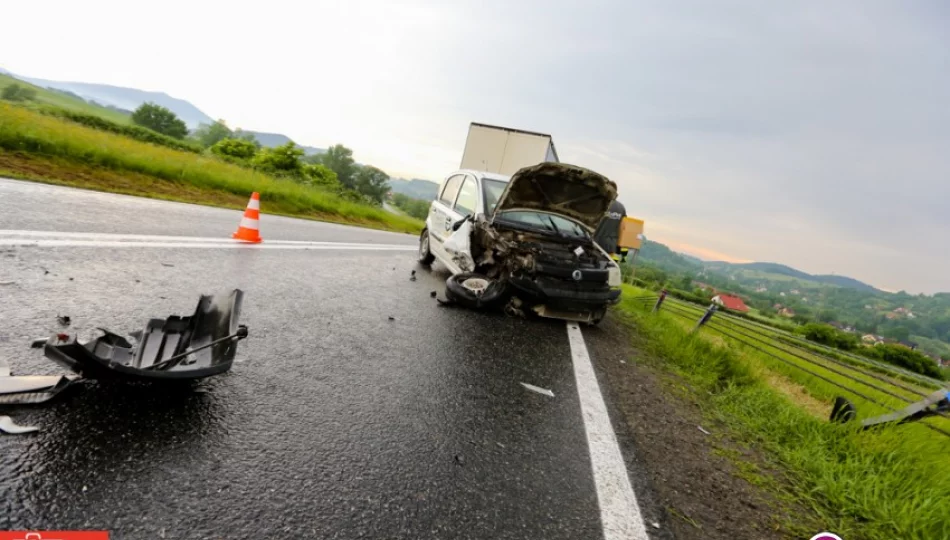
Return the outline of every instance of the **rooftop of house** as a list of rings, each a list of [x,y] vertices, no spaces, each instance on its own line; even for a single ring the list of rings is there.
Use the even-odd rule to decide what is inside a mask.
[[[737,311],[746,312],[750,310],[741,298],[729,294],[719,293],[714,299],[719,299],[719,303],[728,309]]]

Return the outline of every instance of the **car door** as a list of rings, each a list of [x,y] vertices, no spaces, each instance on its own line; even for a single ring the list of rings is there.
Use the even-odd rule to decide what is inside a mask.
[[[455,232],[451,226],[469,216],[474,216],[478,207],[479,198],[478,193],[478,185],[473,175],[466,174],[461,184],[456,198],[448,215],[446,235],[446,241]],[[458,257],[460,254],[456,252],[447,244],[443,246],[446,256],[445,263],[453,273],[463,272],[462,266]],[[472,255],[469,250],[465,249],[469,261]]]
[[[444,261],[448,258],[444,248],[444,243],[451,232],[452,218],[454,214],[453,208],[462,182],[465,178],[464,174],[459,173],[448,177],[444,183],[437,199],[432,203],[427,224],[430,235],[430,250],[438,257]]]

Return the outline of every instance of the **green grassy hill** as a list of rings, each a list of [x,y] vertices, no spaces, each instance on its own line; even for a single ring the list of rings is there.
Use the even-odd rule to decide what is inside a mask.
[[[422,228],[422,222],[407,216],[396,215],[378,207],[345,199],[342,195],[223,161],[213,155],[182,151],[133,139],[123,135],[92,128],[0,100],[0,175],[84,188],[240,209],[244,207],[251,192],[259,192],[269,214],[282,214],[417,234]]]
[[[64,92],[54,91],[39,87],[7,75],[0,74],[0,91],[12,84],[16,84],[36,90],[36,99],[33,103],[44,105],[50,105],[87,114],[97,115],[112,121],[125,124],[130,123],[130,117],[116,110],[89,103],[78,97],[72,96]]]

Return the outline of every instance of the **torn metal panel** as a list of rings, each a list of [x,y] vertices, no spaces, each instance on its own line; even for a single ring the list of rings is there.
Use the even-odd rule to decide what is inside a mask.
[[[63,379],[69,379],[68,377],[56,375],[58,376],[10,376],[0,377],[0,395],[13,394],[27,392],[37,392],[46,391],[56,386],[61,383]]]
[[[466,219],[456,229],[444,242],[443,247],[447,253],[451,255],[453,262],[455,262],[463,272],[473,272],[475,268],[475,264],[471,252],[471,238],[473,226],[470,220]]]
[[[81,377],[75,374],[46,376],[12,376],[9,366],[0,366],[0,405],[36,404],[49,401]]]
[[[555,397],[554,393],[551,390],[543,388],[523,382],[519,383],[525,388],[533,392],[534,392],[551,397]]]
[[[80,381],[80,376],[73,374],[61,376],[34,376],[12,377],[8,379],[24,379],[19,382],[0,379],[0,405],[17,405],[38,404],[47,402],[58,396],[75,382]]]
[[[221,373],[230,369],[235,355],[237,342],[247,336],[247,328],[238,324],[243,296],[242,290],[236,289],[226,296],[201,295],[194,313],[189,317],[171,316],[165,319],[151,319],[143,330],[129,334],[139,342],[135,346],[122,336],[100,328],[104,335],[85,343],[80,343],[75,336],[60,334],[48,338],[43,351],[47,357],[87,378],[139,380],[196,379]]]
[[[0,416],[0,431],[9,434],[21,434],[39,431],[40,427],[30,426],[22,426],[15,423],[10,416]]]

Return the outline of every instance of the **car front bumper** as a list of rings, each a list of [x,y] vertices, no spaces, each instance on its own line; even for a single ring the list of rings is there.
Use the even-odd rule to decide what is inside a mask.
[[[538,304],[544,304],[553,309],[574,312],[586,312],[597,311],[620,301],[621,291],[619,287],[611,288],[604,284],[592,285],[588,283],[574,283],[556,279],[550,279],[524,276],[509,278],[509,285],[513,288],[512,293],[523,300]]]

